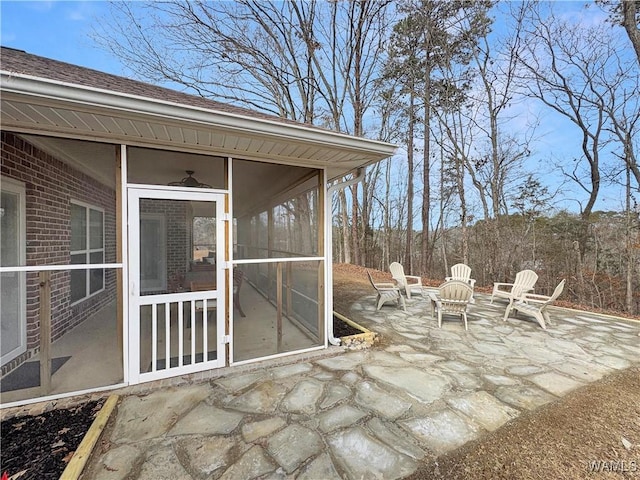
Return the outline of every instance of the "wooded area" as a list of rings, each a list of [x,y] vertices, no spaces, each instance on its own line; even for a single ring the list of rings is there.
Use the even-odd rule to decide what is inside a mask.
[[[512,279],[517,271],[528,267],[539,273],[538,291],[547,295],[562,278],[568,279],[565,298],[588,306],[636,313],[640,311],[640,171],[638,163],[640,116],[640,1],[599,1],[569,14],[566,4],[547,2],[442,1],[424,0],[356,0],[267,2],[260,0],[228,2],[113,3],[110,16],[97,22],[93,38],[141,78],[279,116],[346,133],[392,142],[400,146],[397,156],[368,168],[364,181],[338,194],[334,201],[334,260],[386,270],[393,260],[403,263],[408,273],[443,279],[452,263],[468,263],[479,286]]]

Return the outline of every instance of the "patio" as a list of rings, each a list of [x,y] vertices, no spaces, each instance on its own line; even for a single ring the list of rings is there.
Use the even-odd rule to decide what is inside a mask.
[[[306,479],[323,478],[401,478],[415,472],[421,462],[432,459],[502,426],[508,421],[613,372],[640,364],[639,323],[568,310],[552,309],[549,330],[542,330],[532,318],[522,316],[503,322],[504,303],[489,304],[489,296],[476,293],[476,302],[469,310],[469,331],[456,317],[446,317],[440,330],[431,315],[427,297],[414,296],[407,303],[407,313],[390,305],[376,313],[372,295],[353,305],[351,318],[382,335],[381,345],[368,350],[347,352],[336,348],[244,368],[216,370],[209,382],[196,384],[188,379],[175,379],[174,386],[156,390],[126,389],[123,394],[137,392],[122,399],[113,429],[108,432],[110,449],[93,459],[87,478],[181,478],[190,474],[215,478],[250,478],[270,474]]]

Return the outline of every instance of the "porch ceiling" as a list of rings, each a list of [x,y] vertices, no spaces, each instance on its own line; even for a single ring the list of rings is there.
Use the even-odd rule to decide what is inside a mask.
[[[246,116],[106,90],[55,81],[2,71],[0,75],[2,129],[24,133],[96,141],[115,144],[125,144],[221,156],[316,168],[327,168],[328,179],[337,178],[359,167],[380,161],[392,155],[397,147],[387,143],[358,138],[304,125]]]

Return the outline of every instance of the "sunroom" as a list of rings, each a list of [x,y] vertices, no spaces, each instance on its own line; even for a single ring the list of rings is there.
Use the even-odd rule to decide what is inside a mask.
[[[2,145],[0,186],[2,191],[2,285],[2,406],[173,377],[327,347],[331,336],[332,306],[330,228],[330,185],[354,170],[392,155],[395,146],[302,125],[135,81],[3,48],[1,77]]]

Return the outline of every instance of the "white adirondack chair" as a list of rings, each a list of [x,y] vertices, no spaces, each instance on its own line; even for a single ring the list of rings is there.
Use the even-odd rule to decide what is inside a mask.
[[[371,284],[377,293],[376,304],[376,310],[379,311],[383,304],[389,301],[396,301],[398,306],[402,306],[406,312],[406,307],[404,298],[401,294],[400,290],[394,283],[375,283],[369,271],[366,271]]]
[[[520,300],[515,301],[512,305],[508,306],[505,312],[504,320],[506,321],[512,309],[518,311],[534,316],[542,328],[546,330],[546,323],[550,323],[550,319],[546,310],[560,295],[564,288],[566,280],[564,278],[557,286],[551,296],[547,296],[529,293],[525,293]]]
[[[464,322],[465,330],[468,330],[467,321],[467,317],[466,313],[467,307],[470,302],[473,290],[467,282],[459,280],[450,280],[439,286],[438,293],[430,292],[431,307],[432,319],[437,311],[438,318],[438,325],[441,329],[442,321],[442,315],[447,313],[460,315]]]
[[[405,275],[403,267],[399,262],[393,262],[389,266],[393,279],[396,283],[397,287],[404,291],[408,299],[410,299],[412,293],[419,293],[423,296],[423,287],[421,277],[409,275]]]
[[[509,309],[515,300],[520,300],[524,294],[532,291],[536,282],[537,282],[538,276],[533,270],[523,270],[518,272],[513,283],[494,283],[490,304],[492,304],[495,297],[505,298],[509,300],[509,304],[507,308]]]
[[[458,263],[451,267],[451,277],[445,277],[445,281],[455,280],[459,280],[463,281],[467,283],[471,286],[472,290],[474,289],[476,280],[471,278],[471,267],[463,263]],[[473,294],[472,291],[471,303],[474,303]]]

